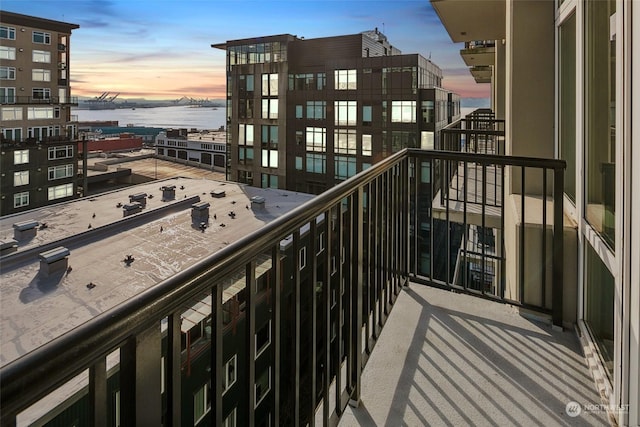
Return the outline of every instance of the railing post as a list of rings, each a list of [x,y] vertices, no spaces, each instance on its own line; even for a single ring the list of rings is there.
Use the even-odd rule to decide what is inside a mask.
[[[107,417],[107,388],[106,365],[106,359],[103,357],[91,366],[89,370],[89,403],[91,410],[91,422],[96,427],[106,427]]]
[[[350,405],[358,407],[361,393],[362,355],[362,329],[363,317],[362,313],[363,303],[363,229],[364,215],[363,208],[364,192],[361,185],[352,199],[355,199],[355,203],[352,203],[353,217],[355,224],[352,224],[352,246],[356,253],[352,265],[355,269],[355,277],[353,277],[355,284],[355,306],[352,312],[352,333],[353,347],[354,351],[352,355],[354,359],[352,377],[354,387],[351,396]]]
[[[553,325],[559,328],[563,328],[563,282],[564,278],[563,269],[564,262],[563,233],[563,201],[564,169],[558,166],[554,171],[554,191],[553,195],[554,201],[554,216],[553,257],[553,286],[552,293],[553,297],[552,310]]]
[[[152,327],[130,338],[120,349],[120,405],[121,409],[120,420],[122,426],[160,425],[162,412],[160,367],[161,353],[161,333],[159,324],[154,324]]]

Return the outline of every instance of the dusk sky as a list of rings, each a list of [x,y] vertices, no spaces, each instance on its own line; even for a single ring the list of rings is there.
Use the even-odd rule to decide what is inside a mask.
[[[72,91],[75,96],[97,96],[106,91],[124,98],[175,99],[185,96],[197,98],[225,98],[225,51],[211,48],[211,44],[237,39],[286,33],[307,38],[352,34],[376,28],[383,31],[393,45],[405,53],[419,53],[443,68],[445,88],[458,92],[462,97],[489,97],[489,85],[475,83],[459,54],[462,44],[453,44],[428,0],[373,1],[369,0],[277,1],[216,0],[2,0],[1,9],[8,11],[77,24],[81,27],[73,31],[71,39],[71,73]]]

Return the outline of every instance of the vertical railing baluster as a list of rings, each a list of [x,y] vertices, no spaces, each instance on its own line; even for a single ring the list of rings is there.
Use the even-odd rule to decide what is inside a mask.
[[[167,322],[167,356],[166,365],[167,369],[166,382],[167,410],[167,424],[173,426],[180,426],[181,420],[181,381],[182,377],[181,366],[181,316],[179,312],[175,312],[168,315]],[[211,371],[215,371],[216,365],[212,365],[214,369]],[[215,409],[221,411],[222,407]],[[220,327],[220,335],[222,329]]]
[[[478,234],[478,240],[481,245],[482,252],[481,255],[481,281],[480,285],[482,294],[486,293],[485,292],[486,272],[486,241],[485,243],[486,235],[486,193],[487,189],[486,180],[486,170],[487,164],[484,162],[481,163],[482,171],[482,209],[481,216],[482,228],[481,233]],[[480,242],[480,236],[482,236],[482,242]]]
[[[541,307],[547,307],[546,300],[546,280],[548,264],[546,254],[546,245],[547,223],[547,169],[543,167],[542,172],[543,176],[542,213],[542,229],[541,264]]]
[[[224,352],[223,345],[223,283],[221,282],[216,284],[211,288],[213,325],[212,350],[210,358],[212,389],[214,394],[213,411],[213,425],[222,425],[223,417],[223,383],[226,373],[223,368],[223,356]],[[169,346],[169,351],[174,352],[173,361],[168,364],[177,369],[177,375],[180,376],[180,354],[179,350],[180,342],[180,326],[178,320],[180,316],[172,315],[173,319],[169,321],[174,323],[174,330],[173,347],[177,347],[177,352],[171,350],[172,346]],[[178,412],[173,414],[172,418],[177,419],[175,426],[180,426],[180,411],[178,407]],[[174,387],[171,393],[181,395],[181,387]]]
[[[553,268],[552,297],[553,301],[552,306],[552,316],[554,327],[563,328],[563,284],[564,276],[563,267],[564,263],[563,216],[563,202],[564,168],[558,167],[554,171],[554,188],[553,192],[554,204],[553,218],[554,222],[553,229]]]
[[[255,382],[256,374],[255,370],[256,348],[255,340],[256,328],[255,324],[256,318],[255,272],[256,262],[253,260],[245,265],[245,292],[246,296],[245,325],[245,338],[246,354],[245,369],[247,381],[247,421],[252,427],[255,423],[255,414],[256,392]]]
[[[102,357],[89,368],[89,387],[88,398],[91,415],[90,419],[93,426],[98,427],[105,427],[107,419],[107,386],[106,365],[106,361],[105,357]]]
[[[316,325],[317,317],[317,296],[316,287],[318,282],[317,271],[318,259],[316,255],[317,227],[316,219],[315,218],[310,221],[309,240],[307,247],[307,252],[311,259],[310,268],[312,269],[311,274],[311,352],[310,356],[311,362],[311,387],[309,412],[309,425],[315,425],[315,419],[317,376],[316,372],[317,360],[317,329]]]
[[[519,247],[520,251],[520,255],[519,259],[520,267],[519,275],[520,303],[525,304],[525,230],[526,221],[525,206],[525,168],[523,165],[521,168],[521,210],[520,237]]]
[[[324,375],[323,400],[323,426],[328,427],[330,418],[330,396],[331,372],[330,370],[332,357],[331,356],[331,287],[332,267],[331,263],[333,239],[331,226],[332,216],[331,208],[325,211],[325,229],[326,241],[324,255],[326,283],[323,289],[323,296],[325,303],[323,309],[324,335],[325,351],[325,363],[323,371]]]
[[[301,320],[301,283],[300,266],[299,262],[300,238],[300,232],[298,228],[293,233],[292,255],[293,259],[294,275],[294,308],[295,312],[294,319],[294,340],[295,344],[294,355],[294,370],[295,374],[294,383],[294,425],[298,426],[300,422],[300,398],[301,384],[300,376],[301,362],[300,358]]]
[[[282,305],[281,301],[282,289],[282,278],[281,253],[279,241],[275,241],[271,251],[273,277],[272,284],[273,299],[272,302],[273,312],[272,335],[274,337],[273,348],[274,360],[273,358],[274,375],[273,379],[274,387],[273,419],[275,427],[280,425],[280,413],[281,377],[282,368],[281,365],[281,347],[282,343],[281,334],[281,317]]]

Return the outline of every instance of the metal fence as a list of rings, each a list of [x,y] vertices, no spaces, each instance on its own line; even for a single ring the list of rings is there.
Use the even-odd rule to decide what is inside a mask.
[[[14,425],[24,411],[44,397],[64,393],[70,382],[81,388],[74,395],[87,424],[94,425],[183,425],[198,420],[211,426],[234,422],[238,425],[335,425],[350,399],[359,400],[361,374],[399,292],[410,278],[505,300],[504,222],[497,224],[484,204],[473,212],[468,201],[454,207],[447,195],[444,204],[437,203],[436,170],[477,165],[483,170],[490,165],[522,169],[522,183],[528,169],[544,170],[544,200],[552,203],[552,222],[543,224],[543,239],[551,238],[551,253],[545,241],[540,270],[551,273],[552,304],[538,307],[552,312],[554,323],[562,321],[562,196],[562,181],[563,161],[409,149],[386,159],[202,261],[0,369],[2,425]],[[181,327],[188,321],[201,326],[198,333],[183,333]],[[523,288],[513,302],[528,306]],[[551,192],[546,193],[547,175],[553,184]],[[512,261],[524,263],[524,246],[519,259]],[[202,318],[192,316],[192,310],[206,315]]]

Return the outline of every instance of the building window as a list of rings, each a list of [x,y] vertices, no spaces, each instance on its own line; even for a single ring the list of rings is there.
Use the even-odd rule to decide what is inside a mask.
[[[564,177],[564,193],[575,203],[576,196],[576,15],[572,14],[559,28],[559,46],[560,52],[558,56],[559,62],[559,91],[558,110],[559,116],[558,137],[560,148],[561,158],[565,160],[567,165]]]
[[[22,137],[22,128],[2,128],[1,133],[3,138],[8,140],[10,141],[14,141],[18,142],[21,141]]]
[[[392,101],[391,116],[391,122],[396,123],[416,123],[416,101]]]
[[[36,63],[50,63],[51,61],[51,53],[47,51],[37,50],[33,50],[32,53],[32,61]]]
[[[371,156],[372,154],[372,135],[364,134],[362,136],[362,155],[365,156]]]
[[[301,270],[305,268],[306,266],[306,247],[302,247],[299,251],[299,270]]]
[[[237,418],[236,417],[236,408],[234,408],[224,420],[223,423],[222,427],[236,427]]]
[[[266,125],[262,125],[261,130],[261,142],[262,148],[277,149],[278,145],[278,126]]]
[[[73,183],[65,184],[48,188],[48,200],[54,200],[73,196]]]
[[[15,28],[12,27],[0,26],[0,39],[16,40],[16,32]]]
[[[238,182],[246,184],[253,185],[253,172],[249,171],[238,170]]]
[[[15,150],[14,153],[14,165],[23,164],[29,163],[29,150]]]
[[[262,99],[262,118],[267,119],[278,119],[278,99]]]
[[[434,101],[429,100],[427,101],[423,101],[422,104],[422,117],[423,123],[427,124],[430,123],[434,123],[435,121],[435,110]]]
[[[325,89],[326,85],[326,73],[322,72],[323,73],[317,73],[316,78],[316,88],[317,90],[321,90]]]
[[[51,72],[50,70],[40,69],[33,69],[32,72],[32,80],[35,81],[42,81],[47,82],[51,81]]]
[[[38,119],[54,119],[54,109],[51,107],[28,107],[27,110],[27,117],[29,120]]]
[[[355,69],[348,70],[334,70],[335,86],[335,90],[353,90],[357,89],[357,74]]]
[[[271,369],[269,366],[260,376],[256,378],[255,387],[255,408],[259,405],[266,396],[270,390]]]
[[[335,125],[340,126],[355,126],[357,121],[357,101],[334,101],[335,113]]]
[[[612,250],[615,248],[616,186],[622,184],[616,183],[616,94],[618,82],[616,82],[616,66],[620,59],[616,57],[616,36],[610,32],[616,27],[611,27],[611,19],[616,16],[616,2],[612,0],[587,2],[585,27],[586,34],[585,47],[585,165],[585,218],[602,237]]]
[[[306,156],[306,171],[312,173],[317,173],[322,174],[326,173],[326,155],[322,154],[309,154],[309,152]]]
[[[0,90],[0,103],[5,104],[11,104],[15,103],[16,98],[15,97],[15,88],[13,87],[1,87]]]
[[[302,119],[303,117],[303,106],[301,105],[296,105],[295,108],[295,117],[298,119]]]
[[[255,337],[255,358],[257,358],[263,353],[270,343],[271,333],[271,323],[272,322],[268,321],[256,332]]]
[[[29,171],[16,171],[18,172],[14,172],[14,187],[25,185],[29,185]]]
[[[239,147],[239,163],[242,164],[253,164],[254,154],[253,148],[249,147]]]
[[[585,253],[585,288],[584,292],[585,306],[585,320],[593,336],[603,363],[611,376],[613,374],[614,356],[614,316],[615,280],[594,249],[587,242]]]
[[[336,153],[347,154],[351,154],[355,155],[357,151],[356,136],[356,129],[336,129],[334,135],[334,142],[335,146],[334,149]]]
[[[435,148],[434,145],[434,132],[430,131],[421,131],[421,133],[420,148],[424,150],[432,150]]]
[[[50,44],[51,42],[51,37],[50,33],[43,32],[37,31],[33,31],[33,34],[32,39],[33,43],[44,44]]]
[[[3,121],[22,120],[23,116],[22,112],[23,112],[22,108],[20,107],[3,107],[1,111],[1,120]]]
[[[326,152],[326,128],[310,127],[306,127],[306,151],[321,152]]]
[[[356,173],[356,157],[339,156],[335,156],[335,179],[345,180],[355,175]]]
[[[276,150],[270,150],[264,149],[266,150],[262,150],[262,167],[269,168],[278,168],[278,151]]]
[[[0,66],[0,79],[3,80],[15,80],[16,76],[16,68],[14,67]]]
[[[20,192],[22,193],[18,193],[14,194],[14,208],[18,208],[26,206],[30,205],[29,204],[29,192]]]
[[[32,98],[35,100],[49,100],[51,97],[51,89],[47,88],[32,88]]]
[[[237,355],[234,354],[225,364],[224,368],[223,387],[223,394],[230,388],[235,384],[237,377]]]
[[[277,189],[278,187],[278,176],[276,175],[266,174],[262,174],[261,177],[261,182],[262,188],[272,188]]]
[[[364,125],[371,125],[372,121],[372,106],[363,106],[363,118],[362,120]]]
[[[321,120],[326,118],[326,101],[307,101],[306,109],[306,113],[307,119],[312,119]]]
[[[198,424],[205,416],[209,412],[211,408],[210,388],[210,384],[205,384],[194,393],[194,426]]]
[[[295,159],[295,169],[298,170],[303,170],[303,158],[299,156],[296,156]]]
[[[48,159],[51,160],[66,158],[72,158],[74,154],[73,153],[73,145],[66,145],[68,146],[50,147],[48,150]]]
[[[51,180],[73,177],[73,173],[74,165],[72,164],[68,164],[66,165],[59,165],[48,168],[48,179]]]
[[[3,60],[15,60],[16,58],[16,52],[15,47],[0,46],[0,59]]]
[[[253,146],[254,140],[254,125],[250,124],[239,124],[239,134],[238,139],[239,145],[244,145]]]
[[[262,96],[278,96],[278,74],[262,74]]]

